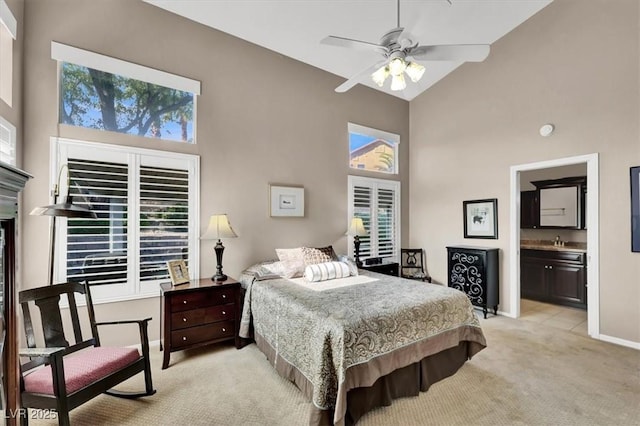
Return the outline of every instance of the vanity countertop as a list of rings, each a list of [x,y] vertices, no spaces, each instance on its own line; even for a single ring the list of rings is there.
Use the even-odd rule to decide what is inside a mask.
[[[587,251],[587,244],[578,242],[565,242],[565,246],[556,246],[553,241],[547,240],[521,240],[520,245],[521,249],[533,249],[537,250],[560,251],[566,251],[586,253]]]

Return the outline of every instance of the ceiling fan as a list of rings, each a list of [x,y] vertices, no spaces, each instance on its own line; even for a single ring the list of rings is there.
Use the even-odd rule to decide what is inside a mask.
[[[419,81],[425,72],[425,67],[416,61],[450,61],[481,62],[489,55],[490,45],[474,44],[432,45],[421,45],[412,39],[410,34],[400,25],[400,0],[397,0],[397,27],[385,33],[377,44],[365,41],[330,35],[321,40],[322,44],[377,52],[384,56],[382,60],[371,65],[351,77],[334,90],[340,93],[345,92],[360,82],[365,76],[370,75],[373,80],[379,87],[383,87],[387,78],[391,75],[391,83],[390,88],[393,92],[406,89],[405,74],[415,83]]]

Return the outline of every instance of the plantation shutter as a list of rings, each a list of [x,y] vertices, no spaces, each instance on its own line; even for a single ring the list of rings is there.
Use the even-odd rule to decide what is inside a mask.
[[[14,166],[16,165],[15,142],[15,128],[9,123],[5,120],[0,117],[0,161]]]
[[[353,189],[354,195],[353,205],[354,209],[353,217],[358,217],[362,218],[365,230],[369,233],[369,235],[359,237],[361,243],[359,252],[361,260],[372,256],[371,247],[371,231],[372,201],[372,190],[370,187],[355,185]]]
[[[360,238],[360,259],[366,259],[372,257],[397,258],[400,244],[400,225],[399,221],[400,203],[400,182],[396,181],[361,177],[349,176],[349,223],[352,216],[362,218],[364,226],[369,235]],[[348,242],[349,246],[349,252],[353,253],[353,241],[351,237]]]
[[[81,282],[87,280],[94,284],[108,284],[123,283],[127,281],[128,259],[127,255],[128,241],[127,229],[128,213],[128,164],[95,161],[69,158],[68,163],[70,178],[70,193],[75,204],[82,205],[96,213],[98,219],[67,219],[67,261],[66,266],[67,280]]]
[[[377,188],[377,239],[378,251],[377,256],[382,257],[392,257],[396,255],[395,238],[395,195],[393,190],[384,188]]]
[[[169,278],[165,261],[177,259],[184,259],[188,266],[189,231],[188,227],[189,177],[188,170],[170,169],[143,165],[140,169],[140,264],[139,277],[141,281]]]

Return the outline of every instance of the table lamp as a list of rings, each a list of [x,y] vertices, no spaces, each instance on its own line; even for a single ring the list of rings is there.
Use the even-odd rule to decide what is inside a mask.
[[[354,258],[357,266],[361,268],[362,264],[359,258],[359,254],[360,242],[359,237],[368,235],[363,223],[362,218],[354,217],[352,219],[346,235],[353,236],[354,238],[354,243],[355,253]]]
[[[215,274],[212,278],[212,280],[217,282],[224,281],[228,278],[222,271],[222,262],[224,247],[221,241],[222,238],[236,238],[237,236],[231,226],[226,214],[213,214],[210,218],[207,230],[205,232],[201,237],[201,239],[218,239],[214,249],[216,254],[217,265]]]

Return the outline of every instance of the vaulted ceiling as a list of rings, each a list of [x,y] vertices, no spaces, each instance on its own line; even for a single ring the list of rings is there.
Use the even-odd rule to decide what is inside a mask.
[[[377,43],[382,35],[397,25],[397,7],[396,0],[226,0],[143,0],[149,3],[195,21],[348,79],[381,59],[377,52],[350,49],[320,44],[320,40],[331,35]],[[400,24],[422,45],[461,44],[492,44],[549,4],[553,0],[401,0],[400,5]],[[366,75],[360,83],[409,101],[414,98],[461,65],[464,62],[421,62],[427,68],[423,78],[417,83],[408,82],[405,90],[391,92],[388,81],[381,89]],[[483,63],[465,63],[470,67],[480,67]]]

